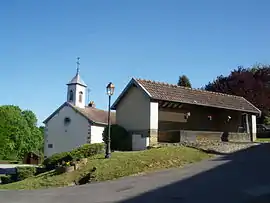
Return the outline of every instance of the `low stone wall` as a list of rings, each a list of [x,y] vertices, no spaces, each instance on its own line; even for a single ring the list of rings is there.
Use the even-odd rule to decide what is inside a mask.
[[[177,146],[182,146],[194,148],[199,150],[203,150],[205,152],[224,155],[233,153],[239,151],[244,150],[248,148],[260,145],[260,143],[242,142],[232,142],[212,141],[198,141],[196,142],[190,142],[184,143],[186,142],[178,143],[159,143],[158,147]]]
[[[195,142],[207,140],[217,141],[221,141],[240,142],[250,142],[251,140],[251,138],[249,134],[245,133],[231,133],[233,132],[227,133],[221,132],[203,131],[195,131],[181,130],[180,133],[180,142]]]
[[[246,133],[229,133],[229,141],[242,142],[249,142],[251,141],[251,137],[250,134]]]

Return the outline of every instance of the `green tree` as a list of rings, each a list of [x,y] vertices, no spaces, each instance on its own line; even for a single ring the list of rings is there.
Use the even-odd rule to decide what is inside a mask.
[[[186,75],[181,75],[183,76],[180,76],[177,84],[178,86],[182,86],[191,88],[191,86],[192,88],[191,83],[189,79]]]
[[[37,120],[35,114],[28,110],[23,112],[18,106],[8,105],[0,106],[0,155],[0,159],[21,159],[25,152],[32,151],[37,151],[43,143],[43,137],[39,129],[36,125]]]
[[[27,122],[29,127],[31,128],[36,127],[37,123],[37,119],[35,115],[32,111],[28,110],[24,110],[23,112],[22,110],[22,115],[25,119]]]
[[[39,126],[40,136],[41,143],[40,141],[39,146],[39,147],[38,151],[42,154],[43,154],[44,144],[44,139],[45,127],[43,126]]]
[[[263,124],[270,125],[270,116],[265,116],[263,122],[265,123]],[[269,114],[268,113],[268,115],[269,115]]]
[[[222,75],[217,77],[213,82],[209,82],[205,87],[206,90],[234,95],[241,96],[245,98],[253,104],[262,111],[262,117],[258,121],[261,123],[268,123],[268,119],[270,110],[270,65],[256,64],[247,68],[239,67],[231,72],[227,77]]]
[[[114,124],[112,125],[111,126],[110,133],[111,145],[111,149],[113,150],[117,150],[126,151],[131,150],[132,146],[131,147],[132,143],[131,137],[129,134],[126,129],[119,125],[115,124]],[[108,140],[108,126],[106,126],[103,132],[103,141],[106,143]]]

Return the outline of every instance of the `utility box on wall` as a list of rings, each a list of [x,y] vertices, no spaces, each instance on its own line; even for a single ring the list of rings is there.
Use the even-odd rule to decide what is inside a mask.
[[[149,147],[150,141],[150,137],[143,136],[140,134],[132,134],[132,151],[138,151],[147,149],[148,145]]]

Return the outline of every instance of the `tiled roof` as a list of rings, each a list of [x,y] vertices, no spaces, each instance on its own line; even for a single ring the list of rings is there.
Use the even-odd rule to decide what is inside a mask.
[[[84,81],[83,81],[78,73],[72,78],[72,80],[68,83],[66,84],[68,85],[75,84],[79,84],[85,87],[87,87],[87,86]]]
[[[100,124],[107,125],[108,123],[108,111],[106,111],[92,107],[79,108],[68,102],[66,102],[63,104],[56,110],[45,120],[44,119],[43,123],[46,123],[57,113],[65,106],[69,106],[86,118],[95,123]],[[115,112],[111,112],[111,124],[115,124]]]
[[[90,120],[94,122],[95,123],[103,124],[107,124],[108,122],[108,111],[103,110],[95,108],[96,107],[88,107],[82,108],[76,107],[72,105],[72,107],[74,107],[76,109],[82,114]],[[115,124],[115,112],[111,112],[111,124]]]
[[[178,102],[190,104],[206,106],[218,108],[222,108],[236,110],[246,112],[260,113],[261,111],[243,97],[225,94],[195,89],[164,83],[147,80],[141,79],[133,79],[145,90],[146,90],[150,97],[153,99]]]

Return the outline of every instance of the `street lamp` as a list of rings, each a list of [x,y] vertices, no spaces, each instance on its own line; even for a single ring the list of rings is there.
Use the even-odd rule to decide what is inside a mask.
[[[107,141],[106,146],[106,151],[105,158],[110,158],[111,156],[111,149],[110,144],[111,146],[110,130],[111,125],[110,122],[110,116],[111,100],[111,96],[113,95],[115,87],[111,81],[107,86],[106,88],[107,92],[107,94],[109,97],[108,114],[108,130],[107,134],[108,132],[106,143]]]

